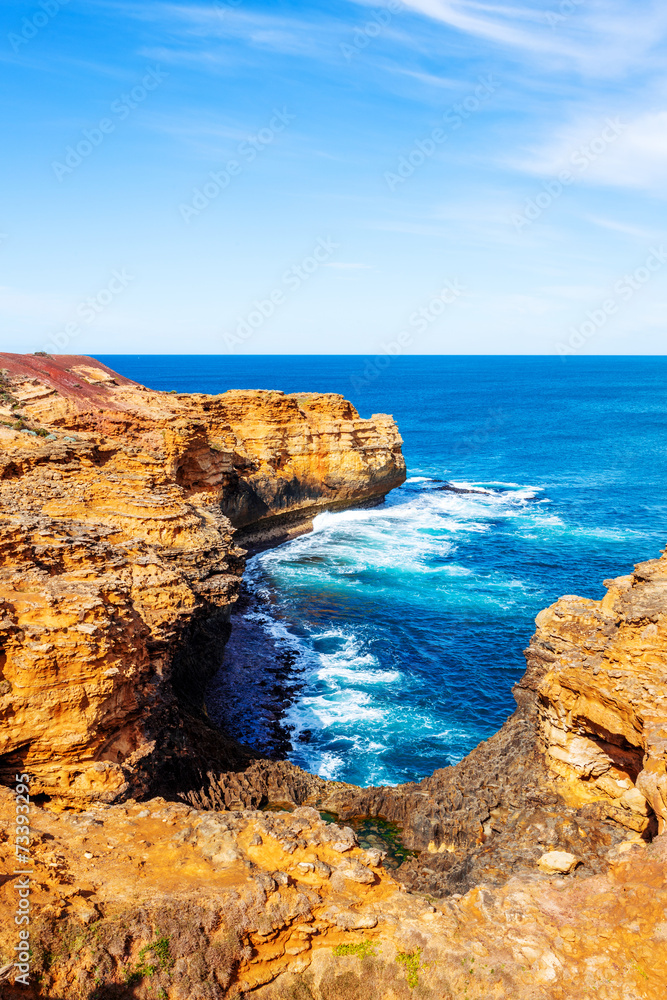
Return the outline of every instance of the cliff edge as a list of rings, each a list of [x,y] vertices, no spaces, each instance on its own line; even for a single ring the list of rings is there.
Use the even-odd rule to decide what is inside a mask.
[[[379,500],[406,477],[400,437],[392,417],[376,415],[365,421],[345,398],[332,394],[285,394],[275,391],[230,391],[217,396],[155,392],[122,377],[91,357],[0,354],[0,712],[0,781],[9,782],[17,770],[33,774],[33,792],[66,802],[111,801],[122,795],[182,787],[211,771],[247,765],[254,754],[217,734],[201,715],[203,688],[227,636],[229,611],[237,596],[245,563],[243,546],[272,544],[308,528],[317,511]]]
[[[515,689],[517,709],[500,730],[454,767],[442,768],[420,783],[365,789],[317,778],[284,761],[265,759],[210,727],[202,709],[203,686],[219,660],[244,566],[244,546],[261,547],[306,529],[314,513],[325,508],[376,501],[405,477],[397,429],[389,416],[363,420],[341,396],[240,391],[211,396],[152,392],[88,358],[0,355],[0,711],[0,783],[13,786],[15,773],[31,773],[30,844],[30,986],[10,982],[15,953],[17,798],[0,785],[0,990],[5,997],[56,1000],[250,1000],[492,1000],[662,1000],[667,989],[667,555],[610,582],[603,601],[567,596],[541,613],[527,652],[527,671]],[[409,855],[398,867],[352,829],[360,817],[398,823]]]

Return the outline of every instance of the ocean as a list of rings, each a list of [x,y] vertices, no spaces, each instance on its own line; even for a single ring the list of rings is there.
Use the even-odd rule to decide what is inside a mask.
[[[524,671],[523,651],[533,631],[535,614],[565,593],[600,599],[603,579],[628,573],[636,562],[656,557],[667,541],[667,358],[660,357],[404,357],[384,360],[385,368],[358,356],[101,356],[100,361],[151,388],[217,393],[234,388],[343,393],[365,418],[379,411],[393,414],[403,437],[409,479],[379,507],[318,515],[313,532],[251,558],[230,648],[244,663],[223,666],[210,692],[209,712],[254,746],[268,746],[277,725],[290,761],[325,777],[368,786],[417,780],[462,757],[501,726],[514,707],[511,687]],[[225,693],[238,686],[239,669],[258,678],[251,699],[224,712]]]

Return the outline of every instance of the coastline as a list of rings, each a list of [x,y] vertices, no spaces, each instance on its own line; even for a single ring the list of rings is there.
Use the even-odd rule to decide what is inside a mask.
[[[18,640],[22,610],[20,578],[31,580],[41,605],[35,656],[43,690],[63,692],[55,731],[50,710],[41,709],[34,690],[26,690],[19,713],[23,725],[6,731],[0,754],[0,773],[7,779],[18,766],[34,772],[35,793],[64,803],[181,792],[198,787],[207,773],[244,765],[259,755],[216,732],[202,714],[204,687],[220,661],[246,561],[237,533],[258,546],[307,529],[315,513],[328,504],[348,506],[381,497],[405,476],[400,437],[392,418],[381,414],[364,421],[342,396],[241,391],[212,396],[152,392],[86,357],[1,355],[8,418],[0,428],[4,446],[5,574],[7,703],[17,711],[11,692],[26,649]],[[42,568],[42,538],[48,536],[53,570]],[[90,707],[84,713],[78,707],[82,689]],[[262,525],[253,540],[249,532],[255,521]],[[95,575],[78,571],[87,562]]]
[[[471,952],[503,971],[491,995],[533,998],[535,984],[562,983],[555,997],[575,997],[591,957],[599,954],[598,915],[605,911],[613,954],[645,957],[627,927],[640,899],[646,934],[656,933],[650,961],[656,999],[664,988],[660,927],[667,862],[667,746],[663,734],[667,555],[610,582],[601,602],[567,596],[540,614],[527,656],[528,669],[514,691],[518,708],[502,728],[459,763],[416,783],[366,788],[319,778],[281,759],[251,750],[210,725],[202,711],[203,692],[226,642],[246,563],[235,525],[220,510],[221,492],[246,539],[260,546],[304,527],[322,505],[354,506],[366,491],[378,498],[405,475],[396,425],[382,414],[363,422],[343,398],[250,393],[191,398],[149,391],[84,358],[35,360],[22,372],[17,356],[5,356],[7,407],[15,422],[1,427],[6,523],[3,527],[3,703],[19,727],[4,732],[2,781],[21,771],[31,774],[37,917],[36,997],[62,997],[76,978],[89,1000],[98,1000],[96,977],[123,998],[149,989],[151,976],[170,1000],[194,996],[284,998],[284,990],[299,989],[306,1000],[333,1000],[344,968],[351,1000],[366,995],[354,962],[362,957],[378,998],[402,1000],[411,995],[396,955],[410,955],[436,994],[464,986],[461,959]],[[378,821],[400,825],[408,856],[389,870],[376,844],[340,824],[364,819],[376,840]],[[164,964],[156,957],[149,977],[141,958],[163,941]],[[14,799],[0,788],[2,823],[10,824]],[[629,959],[619,973],[629,990],[636,972]],[[304,456],[304,441],[317,456],[315,476]],[[517,906],[523,915],[518,939],[512,927]],[[252,541],[253,510],[263,524]],[[331,459],[339,480],[321,471]],[[0,844],[7,865],[11,840]]]

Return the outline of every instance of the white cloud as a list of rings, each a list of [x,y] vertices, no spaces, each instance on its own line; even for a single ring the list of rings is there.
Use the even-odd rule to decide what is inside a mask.
[[[633,189],[664,197],[666,192],[665,181],[667,174],[667,111],[642,113],[633,119],[624,116],[573,123],[561,129],[558,134],[524,158],[511,161],[510,165],[523,172],[543,177],[555,177],[562,169],[569,169],[578,182]],[[613,120],[622,127],[616,137],[605,123]],[[601,139],[606,134],[610,141]]]
[[[169,35],[177,47],[171,54],[176,62],[183,51],[186,61],[192,56],[189,46],[194,38],[208,44],[222,41],[243,42],[254,48],[270,50],[284,54],[318,58],[331,47],[331,34],[336,22],[329,16],[308,20],[301,17],[289,17],[257,10],[244,5],[231,9],[222,19],[213,3],[188,5],[175,3],[138,4],[119,0],[99,0],[98,6],[107,7],[127,17],[156,24]],[[215,50],[206,60],[213,66],[223,57]],[[168,58],[169,49],[164,49],[162,58]],[[234,58],[239,59],[238,53],[234,53]],[[201,58],[198,51],[195,58]]]
[[[650,229],[614,220],[591,215],[584,216],[586,221],[598,227],[611,231],[620,233],[646,242],[650,242],[664,237],[664,230]]]
[[[592,177],[599,182],[616,186],[638,188],[657,194],[665,195],[665,178],[667,174],[667,110],[656,113],[645,113],[631,122],[625,134],[620,137],[618,143],[610,151],[610,155],[602,158],[593,165]]]
[[[632,0],[587,0],[566,17],[556,23],[548,16],[560,13],[558,0],[549,5],[528,3],[509,6],[499,3],[480,3],[469,0],[404,0],[407,7],[417,13],[445,24],[464,33],[516,51],[530,57],[549,55],[575,63],[581,71],[589,75],[617,75],[632,66],[642,68],[649,52],[659,46],[667,30],[667,11],[661,0],[651,0],[638,15],[636,2]]]
[[[538,20],[537,12],[526,6],[509,8],[496,4],[480,4],[459,0],[405,0],[406,6],[420,13],[440,21],[465,32],[494,41],[515,46],[533,48],[537,45],[538,48],[553,47],[547,36],[543,39],[515,26],[515,21],[534,22]]]
[[[397,65],[383,66],[384,71],[395,73],[397,75],[410,77],[427,86],[441,89],[456,90],[460,90],[461,85],[461,81],[457,79],[449,77],[444,77],[428,73],[410,69]]]

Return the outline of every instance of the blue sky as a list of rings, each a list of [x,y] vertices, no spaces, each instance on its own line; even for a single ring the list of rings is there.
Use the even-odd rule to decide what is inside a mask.
[[[306,2],[114,0],[4,0],[1,13],[0,61],[4,147],[0,209],[0,344],[3,350],[78,353],[497,353],[548,354],[663,353],[667,305],[667,80],[666,63],[667,7],[662,0],[566,0],[479,2],[437,0]]]

